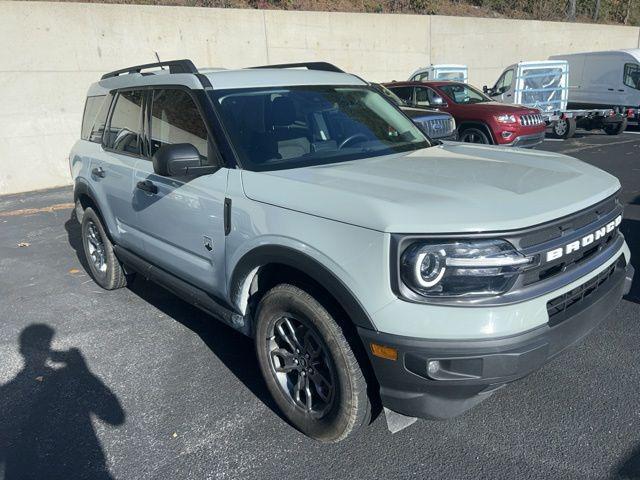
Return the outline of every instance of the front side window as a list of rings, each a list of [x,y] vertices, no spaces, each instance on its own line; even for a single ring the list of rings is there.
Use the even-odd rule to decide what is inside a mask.
[[[416,87],[416,103],[419,105],[430,105],[434,103],[435,98],[440,97],[432,89],[425,87]]]
[[[208,135],[205,123],[192,97],[186,91],[179,89],[165,89],[154,91],[151,107],[151,120],[150,131],[152,156],[161,146],[168,144],[189,143],[195,146],[199,152],[204,166],[207,162],[208,152]]]
[[[429,141],[420,130],[377,91],[369,87],[345,86],[301,86],[293,87],[224,90],[213,92],[215,103],[219,105],[223,122],[244,168],[258,171],[294,168],[353,160],[414,150],[430,146]]]
[[[629,63],[625,64],[624,71],[624,84],[632,88],[640,90],[640,65],[635,63]]]
[[[421,81],[428,80],[429,78],[429,73],[428,71],[426,72],[422,72],[415,75],[411,80],[414,81]]]
[[[109,126],[109,129],[103,140],[105,147],[121,153],[136,155],[141,155],[142,138],[141,136],[143,91],[124,91],[118,93]]]
[[[456,104],[472,104],[492,101],[491,99],[478,90],[466,84],[452,83],[451,84],[441,85],[439,87],[445,94],[448,97]]]
[[[512,83],[514,71],[511,69],[503,73],[503,74],[497,82],[493,89],[496,94],[500,94],[508,91]]]

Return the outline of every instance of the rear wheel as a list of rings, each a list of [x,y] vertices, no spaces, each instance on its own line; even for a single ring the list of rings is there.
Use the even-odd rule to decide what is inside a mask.
[[[112,244],[99,217],[92,208],[87,208],[82,217],[82,239],[85,256],[91,274],[96,283],[105,289],[111,290],[123,287],[127,284],[127,280],[123,268],[121,264],[115,255]]]
[[[618,135],[622,133],[626,130],[627,126],[627,120],[625,117],[622,122],[615,124],[604,125],[603,129],[607,135]]]
[[[255,344],[260,367],[268,388],[285,417],[299,430],[312,438],[326,442],[340,441],[352,434],[369,421],[371,409],[367,393],[366,381],[343,331],[330,314],[316,299],[300,288],[287,284],[281,284],[268,291],[257,306]]]
[[[481,144],[493,144],[487,133],[482,130],[478,128],[471,127],[463,130],[460,135],[459,141],[463,142]]]
[[[563,139],[567,139],[572,137],[575,133],[577,127],[575,119],[571,118],[566,118],[554,121],[552,125],[552,133],[553,137]]]

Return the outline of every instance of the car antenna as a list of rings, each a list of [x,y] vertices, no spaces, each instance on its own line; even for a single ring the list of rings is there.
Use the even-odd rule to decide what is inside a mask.
[[[161,63],[161,61],[157,52],[156,50],[155,52],[154,52],[157,59],[158,63]],[[161,70],[162,70],[166,69],[162,65],[160,66]]]

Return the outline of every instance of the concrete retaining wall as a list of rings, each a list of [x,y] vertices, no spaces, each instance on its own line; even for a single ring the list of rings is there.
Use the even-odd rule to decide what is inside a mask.
[[[156,50],[162,59],[191,58],[197,66],[238,67],[263,64],[326,59],[369,80],[384,81],[405,79],[419,66],[434,63],[462,63],[470,66],[470,82],[479,85],[492,83],[506,65],[521,60],[545,59],[551,54],[575,51],[640,47],[640,28],[456,17],[219,9],[36,2],[0,2],[0,140],[0,195],[62,185],[70,183],[66,157],[74,141],[78,138],[86,89],[101,73],[130,65],[154,61]]]

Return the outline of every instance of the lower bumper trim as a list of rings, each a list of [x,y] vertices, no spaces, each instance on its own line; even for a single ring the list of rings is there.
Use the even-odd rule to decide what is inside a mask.
[[[392,335],[359,328],[359,333],[366,347],[380,386],[380,395],[384,406],[403,415],[426,418],[445,419],[460,415],[490,396],[498,389],[535,371],[564,350],[582,340],[605,319],[628,290],[633,276],[633,268],[622,261],[617,264],[614,274],[592,295],[568,308],[566,318],[559,324],[552,326],[548,324],[518,335],[500,339],[448,341],[419,339]],[[372,342],[392,347],[398,350],[398,361],[391,361],[372,356],[369,346]]]

